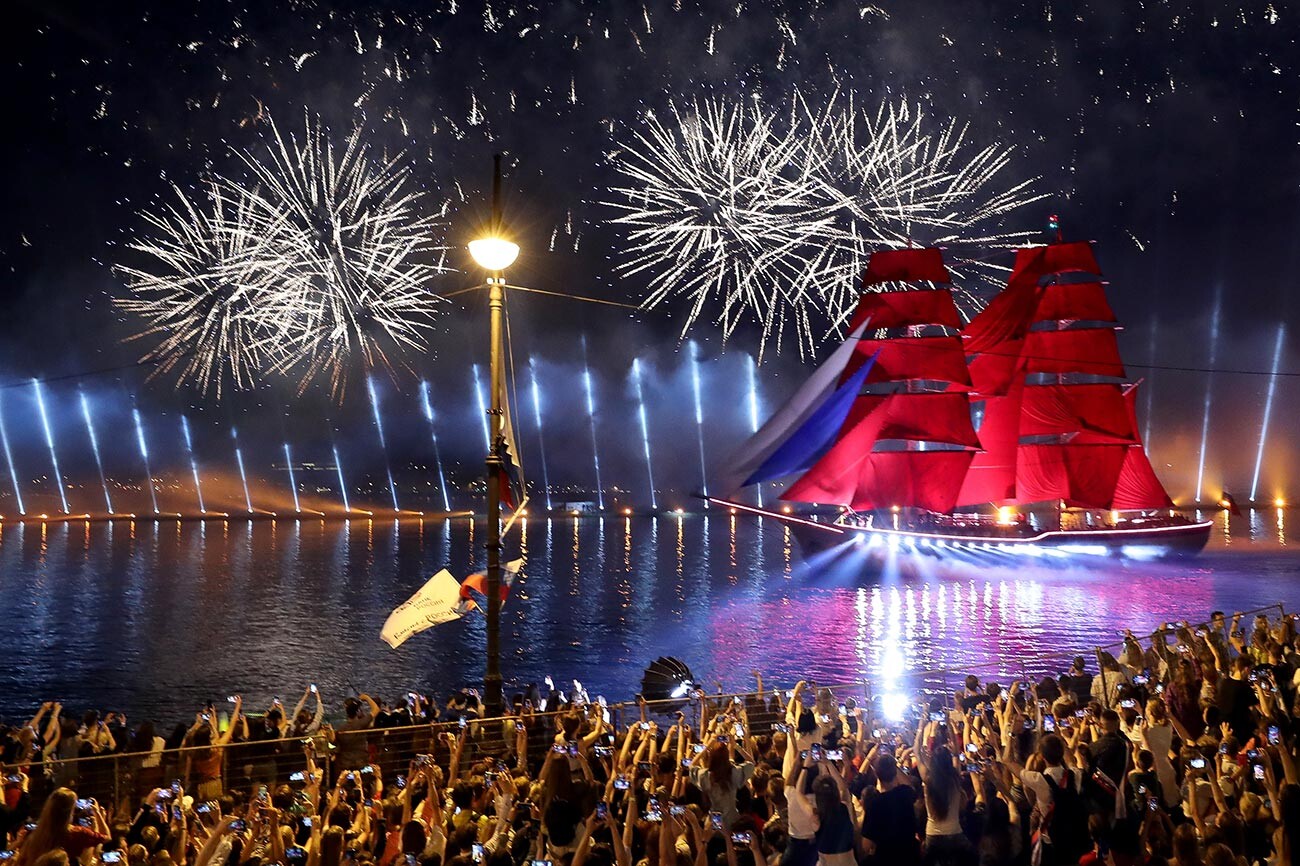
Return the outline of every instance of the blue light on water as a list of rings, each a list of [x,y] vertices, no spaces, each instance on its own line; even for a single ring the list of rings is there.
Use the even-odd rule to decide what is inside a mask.
[[[132,412],[136,433],[138,447],[143,460],[153,513],[159,513],[154,482],[152,476],[149,456],[142,419],[138,408],[133,408]]]
[[[32,383],[34,387],[39,413],[45,437],[49,450],[54,473],[54,482],[58,490],[64,515],[70,513],[60,469],[51,427],[43,398],[43,392],[39,380],[33,379]]]
[[[89,404],[84,392],[79,394],[81,408],[96,464],[106,505],[107,513],[111,515],[113,511],[110,494],[106,481],[95,429],[92,420]]]
[[[1285,337],[1285,324],[1280,324],[1278,328],[1264,410],[1261,426],[1260,436],[1250,495],[1251,502],[1255,500],[1257,494],[1271,413],[1275,394]]]
[[[646,466],[652,511],[658,509],[652,463],[647,413],[644,399],[639,359],[634,359],[632,366],[632,377],[634,384]]]
[[[187,455],[189,460],[196,489],[199,510],[200,514],[206,513],[203,497],[199,472],[193,448],[189,425],[186,417],[182,415],[181,418],[183,434]]]
[[[0,444],[2,444],[19,513],[24,516],[26,513],[16,472],[10,444],[3,418],[3,413],[0,409]]]
[[[704,437],[702,401],[702,387],[700,371],[698,345],[693,341],[689,341],[688,348],[690,353],[694,406],[700,462],[701,493],[704,497],[708,497],[707,476]],[[704,508],[708,510],[709,504],[707,498],[704,501]]]
[[[244,463],[242,456],[242,452],[238,442],[238,438],[237,429],[232,427],[231,432],[232,439],[234,442],[234,450],[246,504],[246,508],[249,513],[253,512]]]
[[[541,465],[546,504],[548,510],[552,509],[552,503],[549,479],[549,474],[543,435],[541,405],[540,390],[537,377],[535,359],[529,359],[531,393],[534,412],[534,417],[538,440]]]
[[[443,466],[441,459],[434,419],[434,414],[431,403],[429,386],[427,381],[421,381],[421,394],[423,411],[430,427],[430,432],[441,493],[443,499],[445,511],[450,511],[449,496]]]
[[[378,437],[385,460],[385,466],[387,478],[394,510],[400,510],[397,492],[391,468],[391,463],[389,459],[377,394],[374,385],[373,378],[368,376],[367,385],[375,423],[378,433]]]
[[[286,464],[294,505],[295,512],[300,514],[301,510],[289,443],[285,442],[283,448]],[[341,466],[338,467],[340,482],[342,486],[342,475]],[[343,494],[346,511],[346,490],[344,489]],[[338,464],[337,449],[334,452],[336,464]]]

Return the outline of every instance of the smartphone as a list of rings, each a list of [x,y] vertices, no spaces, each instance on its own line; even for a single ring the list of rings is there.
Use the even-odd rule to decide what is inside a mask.
[[[878,729],[873,729],[872,734],[872,739],[883,739],[887,734],[887,730],[876,728]]]
[[[113,851],[104,851],[101,855],[101,862],[107,864],[116,864],[121,862],[122,858],[121,852],[115,850]]]
[[[835,749],[833,750],[824,750],[824,756],[825,760],[833,762],[838,762],[843,760],[843,750],[839,749]]]
[[[686,808],[684,805],[670,804],[669,810],[669,814],[674,817],[683,817],[686,813]]]
[[[614,780],[614,788],[617,790],[628,790],[630,786],[630,782],[625,774],[621,774]]]
[[[564,754],[567,752],[567,748],[565,744],[559,743],[555,743],[552,747],[552,752],[559,754]]]
[[[313,820],[311,816],[303,816],[300,820],[304,828],[310,830],[313,826]]]
[[[460,716],[458,720],[459,727],[463,729],[467,727],[468,723],[466,716]]]
[[[773,732],[789,733],[790,729],[788,725],[784,723],[777,723],[772,726]]]
[[[172,810],[172,821],[178,821],[182,820],[183,813],[180,805],[173,805]]]
[[[550,860],[529,860],[529,866],[553,866],[552,861]]]
[[[692,747],[694,752],[698,754],[704,751],[704,743],[694,743]]]
[[[171,783],[170,787],[173,793],[179,793],[182,789],[182,785],[180,779],[174,779]]]
[[[1158,811],[1159,807],[1158,800],[1154,797],[1148,798],[1148,806],[1149,810],[1153,812]]]
[[[211,803],[206,802],[196,805],[195,810],[196,814],[209,814],[211,811]]]
[[[318,686],[314,682],[309,685],[309,691],[314,694],[318,692]]]
[[[395,778],[395,785],[397,789],[401,790],[406,788],[407,784],[407,778],[403,775],[397,775]]]
[[[235,819],[230,825],[231,832],[240,833],[245,832],[247,828],[246,822],[242,819]]]
[[[823,748],[821,744],[814,743],[811,747],[811,757],[814,762],[820,762],[824,757]]]
[[[567,745],[567,752],[570,757],[577,757],[579,754],[579,744],[576,742],[572,742]]]
[[[425,766],[433,763],[433,756],[430,754],[417,754],[415,758],[416,764],[418,766]]]
[[[643,721],[639,723],[639,728],[644,731],[649,731],[652,725],[648,722]]]
[[[734,736],[739,740],[745,738],[745,733],[743,725],[739,723],[736,723],[733,729]]]
[[[603,801],[597,802],[596,811],[596,816],[599,820],[603,820],[607,819],[609,815],[608,804]]]
[[[77,799],[75,805],[76,810],[81,811],[90,811],[95,805],[95,801],[90,798],[83,798],[81,799]]]
[[[1142,675],[1135,675],[1133,678],[1133,683],[1137,685],[1147,685],[1149,681],[1149,677]]]
[[[831,720],[830,714],[820,714],[817,716],[819,723],[824,724],[829,724]]]
[[[1074,718],[1081,719],[1085,718],[1087,713],[1086,709],[1080,709],[1075,711]]]
[[[714,811],[709,813],[710,823],[714,831],[721,831],[723,828],[723,817],[722,812]]]
[[[368,765],[361,768],[359,772],[364,775],[368,775],[373,774],[374,770],[373,766]]]
[[[942,712],[930,712],[929,717],[930,721],[935,722],[941,722],[945,720],[945,714]]]
[[[305,782],[305,773],[301,771],[290,774],[289,779],[290,782]]]
[[[1276,725],[1270,725],[1267,730],[1267,735],[1269,744],[1274,745],[1278,745],[1280,741],[1280,728]]]
[[[1126,700],[1121,700],[1120,705],[1121,708],[1132,708],[1136,707],[1136,701],[1132,699],[1124,699]]]
[[[1258,763],[1253,765],[1253,776],[1255,780],[1262,781],[1265,779],[1265,769],[1264,765]]]
[[[412,854],[405,854],[405,860],[406,866],[419,866],[419,859],[418,855]]]
[[[1194,757],[1189,760],[1188,764],[1189,768],[1198,770],[1206,768],[1206,760],[1202,757]]]
[[[286,863],[303,863],[307,860],[308,852],[304,848],[296,846],[289,847],[284,850],[284,856]]]
[[[733,833],[731,837],[734,844],[749,845],[752,840],[752,835],[747,832],[740,832],[738,833]]]
[[[1043,716],[1043,728],[1044,732],[1054,732],[1056,729],[1056,722],[1055,717],[1051,714],[1047,714]]]
[[[636,768],[639,773],[651,774],[652,770],[652,764],[648,761],[639,761]]]
[[[966,752],[973,754],[978,752],[978,745],[974,743],[967,743],[965,749]]]
[[[0,851],[0,861],[10,860],[14,858],[17,852],[13,849],[9,850]]]
[[[472,846],[472,858],[474,862],[479,863],[483,862],[485,855],[485,850],[483,845],[479,843],[474,843]]]

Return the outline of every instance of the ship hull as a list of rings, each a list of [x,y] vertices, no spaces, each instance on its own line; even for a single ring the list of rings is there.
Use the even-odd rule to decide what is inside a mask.
[[[799,515],[774,511],[720,499],[711,499],[715,504],[751,513],[761,518],[778,521],[789,526],[803,547],[813,550],[821,550],[850,545],[861,545],[881,551],[900,550],[941,558],[971,553],[1001,554],[1010,557],[1069,557],[1072,564],[1126,559],[1143,561],[1184,559],[1197,556],[1207,544],[1214,524],[1210,521],[1166,524],[1129,528],[1104,528],[1073,530],[1050,530],[1020,534],[999,531],[996,527],[977,527],[960,531],[945,529],[926,530],[854,525],[812,520]]]

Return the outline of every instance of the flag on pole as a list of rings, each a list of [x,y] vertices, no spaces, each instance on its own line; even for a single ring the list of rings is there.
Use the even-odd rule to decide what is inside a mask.
[[[471,593],[472,591],[486,598],[487,594],[487,578],[485,573],[475,573],[468,576],[459,588],[459,597],[468,610],[480,606]],[[524,564],[524,559],[520,558],[505,564],[502,568],[502,581],[499,590],[502,606],[506,601],[511,587],[516,577]]]
[[[414,594],[389,615],[381,631],[381,638],[392,648],[396,649],[409,638],[433,626],[460,618],[468,611],[461,601],[461,586],[447,570],[443,569],[433,576]]]

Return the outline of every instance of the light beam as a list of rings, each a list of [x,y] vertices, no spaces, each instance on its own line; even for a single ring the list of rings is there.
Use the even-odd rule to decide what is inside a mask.
[[[479,415],[481,420],[486,450],[491,452],[491,437],[488,422],[488,407],[478,364],[473,364],[472,369],[475,394],[479,410]]]
[[[757,378],[757,360],[750,355],[748,369],[748,409],[751,433],[758,433],[760,417]],[[761,482],[755,485],[755,491],[757,499],[756,505],[763,506],[762,486]]]
[[[3,418],[3,413],[0,409],[0,443],[3,447],[19,514],[25,516],[26,513],[16,472],[9,440]]]
[[[1203,483],[1210,420],[1212,404],[1213,374],[1207,374],[1204,402],[1199,461],[1195,500],[1198,504],[1202,501]],[[1216,363],[1219,340],[1222,297],[1222,283],[1216,287],[1215,298],[1210,327],[1209,368],[1213,369]]]
[[[552,510],[552,503],[548,469],[543,435],[540,391],[537,378],[535,359],[530,357],[529,365],[531,392],[539,449],[547,511]]]
[[[40,381],[34,378],[32,382],[35,392],[37,403],[45,438],[48,446],[55,476],[54,480],[59,493],[63,514],[70,514],[59,466],[54,440],[44,400]]]
[[[704,498],[704,508],[709,509],[704,436],[701,385],[701,379],[699,365],[699,352],[697,344],[693,340],[688,342],[688,348],[690,356],[695,418],[696,422],[701,476],[701,494]]]
[[[231,433],[232,439],[234,443],[234,449],[244,494],[247,511],[251,514],[253,510],[251,503],[251,499],[247,482],[244,462],[242,456],[242,452],[238,442],[237,429],[232,426]]]
[[[367,387],[379,440],[384,457],[387,478],[394,510],[399,512],[398,496],[391,468],[391,462],[389,458],[379,405],[376,391],[372,377],[367,376]]]
[[[592,444],[596,488],[599,510],[604,511],[603,487],[601,477],[599,455],[597,443],[597,434],[593,387],[588,360],[585,334],[582,339],[583,359],[584,365],[583,378]]]
[[[652,463],[647,413],[644,399],[640,363],[639,359],[634,359],[632,365],[632,377],[634,385],[641,431],[652,510],[658,510]]]
[[[110,516],[114,513],[103,467],[102,460],[95,429],[93,424],[89,404],[83,391],[79,395],[81,407],[97,468],[105,500],[107,512]]]
[[[283,447],[288,475],[296,513],[300,513],[301,510],[289,443],[284,442]],[[342,472],[341,467],[338,463],[337,449],[335,447],[334,454],[339,475],[340,482],[342,487]],[[345,510],[347,510],[346,490],[344,488],[343,493],[345,506]]]
[[[206,509],[204,503],[199,472],[193,449],[189,425],[186,416],[181,416],[183,436],[187,454],[190,464],[193,478],[196,488],[196,492],[200,514],[206,514]]]
[[[141,415],[138,408],[133,408],[132,413],[136,432],[137,442],[142,458],[146,472],[147,484],[150,496],[153,513],[159,514],[154,483],[151,472],[149,456]]]
[[[429,385],[426,381],[421,381],[421,389],[422,407],[430,428],[430,433],[445,511],[450,512],[449,498],[443,466],[440,455],[433,410],[431,405]]]
[[[1273,355],[1272,368],[1269,381],[1262,422],[1256,462],[1253,475],[1250,498],[1253,503],[1256,498],[1273,402],[1278,378],[1278,372],[1285,340],[1285,324],[1279,324]]]
[[[351,511],[348,499],[345,480],[337,447],[335,444],[332,448],[339,482],[341,494],[345,511],[349,513]]]

